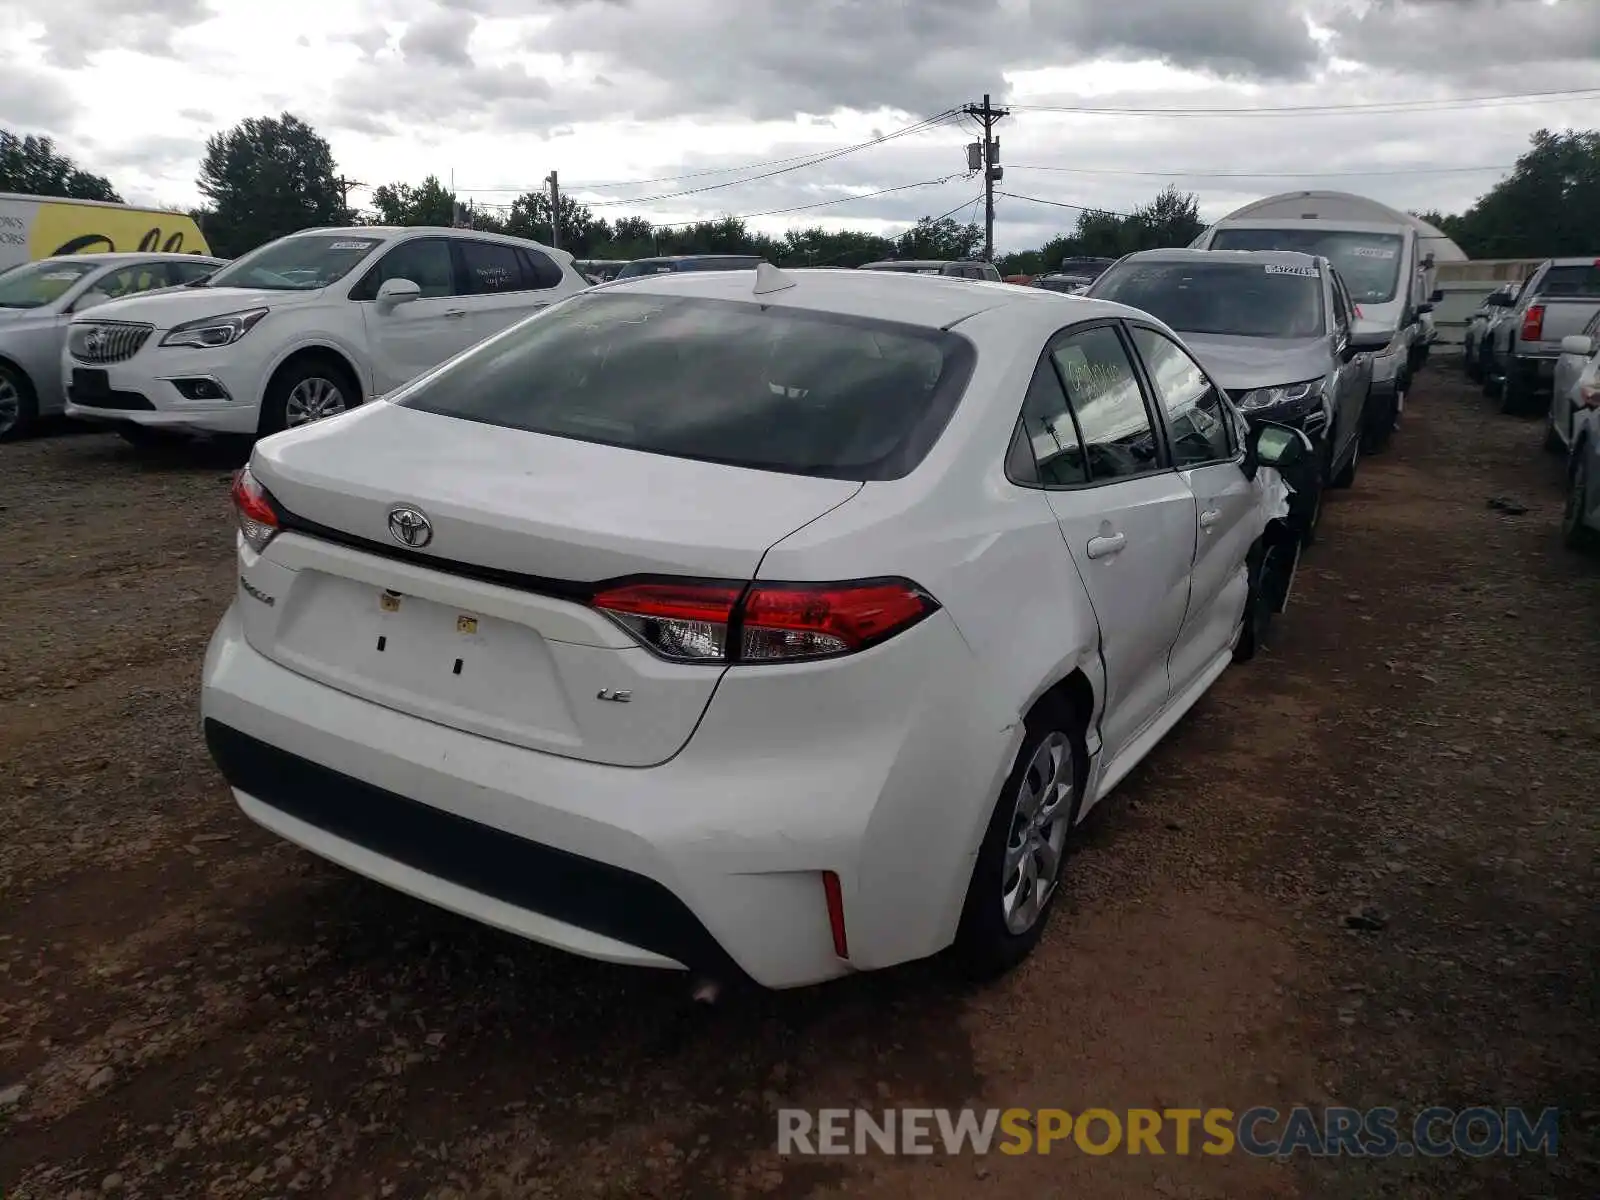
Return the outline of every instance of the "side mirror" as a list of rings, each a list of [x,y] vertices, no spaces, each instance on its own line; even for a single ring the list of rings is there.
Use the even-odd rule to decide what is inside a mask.
[[[1271,422],[1263,422],[1252,427],[1247,443],[1244,468],[1247,476],[1254,478],[1260,466],[1265,465],[1284,472],[1294,486],[1295,467],[1313,463],[1314,448],[1306,434],[1291,427]]]
[[[75,313],[81,313],[109,302],[111,297],[102,292],[91,289],[78,298],[72,305],[71,311]]]
[[[386,310],[421,298],[421,287],[416,283],[408,279],[400,278],[391,278],[381,284],[376,294],[376,301],[379,307]]]
[[[1434,303],[1429,302],[1418,305],[1416,310],[1419,316],[1429,314],[1434,311]]]
[[[1488,304],[1494,307],[1501,307],[1506,308],[1513,307],[1515,303],[1515,297],[1509,293],[1501,292],[1490,293],[1490,295],[1487,299]]]
[[[1444,290],[1436,288],[1431,294],[1429,298],[1429,303],[1436,305],[1444,300]]]
[[[1594,342],[1592,338],[1582,335],[1570,335],[1564,337],[1560,345],[1561,354],[1568,354],[1586,358],[1594,351]]]

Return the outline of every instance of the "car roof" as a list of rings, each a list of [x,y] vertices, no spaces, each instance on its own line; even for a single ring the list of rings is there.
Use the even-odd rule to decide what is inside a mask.
[[[1319,229],[1332,233],[1365,233],[1403,235],[1415,235],[1415,228],[1407,225],[1337,218],[1299,218],[1285,216],[1276,218],[1270,217],[1226,219],[1215,224],[1208,232],[1213,232],[1231,229],[1258,230],[1278,230]]]
[[[1552,258],[1549,263],[1553,266],[1600,266],[1600,255],[1592,255],[1590,256],[1569,256]]]
[[[88,260],[99,266],[113,266],[127,263],[161,261],[180,261],[222,264],[225,260],[212,256],[166,251],[150,251],[146,252],[112,252],[50,256],[36,260],[37,263],[72,263]]]
[[[602,261],[619,261],[623,262],[634,261],[646,263],[662,263],[705,260],[709,259],[751,261],[761,261],[760,256],[756,255],[733,253],[708,253],[704,254],[694,254],[650,257],[636,260],[598,260]]]
[[[1320,256],[1298,251],[1268,250],[1204,250],[1185,248],[1163,248],[1134,252],[1125,257],[1124,261],[1188,263],[1230,263],[1258,266],[1267,263],[1289,266],[1321,266],[1327,261]]]
[[[618,292],[753,302],[842,315],[884,319],[933,328],[948,328],[982,312],[1021,305],[1050,305],[1051,318],[1063,325],[1100,316],[1144,316],[1127,306],[990,281],[886,271],[833,270],[814,268],[781,271],[792,287],[757,294],[756,278],[744,273],[672,273],[641,276],[596,286],[590,292]]]

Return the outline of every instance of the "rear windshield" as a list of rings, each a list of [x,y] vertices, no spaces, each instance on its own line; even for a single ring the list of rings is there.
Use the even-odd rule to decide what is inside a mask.
[[[1323,229],[1307,221],[1308,228],[1252,229],[1246,228],[1222,228],[1215,232],[1210,250],[1271,250],[1294,251],[1328,258],[1339,272],[1356,303],[1380,304],[1393,301],[1398,289],[1403,241],[1399,234],[1369,233]]]
[[[1317,267],[1308,265],[1131,261],[1122,264],[1101,275],[1088,291],[1092,297],[1119,302],[1151,314],[1180,332],[1276,339],[1313,338],[1324,333],[1323,286]]]
[[[914,469],[941,434],[970,376],[976,353],[966,338],[936,329],[739,302],[612,292],[581,294],[482,344],[396,399],[405,407],[507,428],[749,468],[863,481],[899,478]]]
[[[1539,293],[1551,297],[1573,297],[1600,298],[1600,265],[1590,264],[1552,266],[1539,287]]]

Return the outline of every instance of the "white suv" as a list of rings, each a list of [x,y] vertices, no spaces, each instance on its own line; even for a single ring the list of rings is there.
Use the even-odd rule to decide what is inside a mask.
[[[112,424],[132,442],[168,431],[263,435],[340,412],[395,388],[529,314],[588,286],[566,253],[525,240],[454,228],[358,228],[309,230],[268,243],[189,289],[101,305],[70,325],[61,364],[69,417]]]

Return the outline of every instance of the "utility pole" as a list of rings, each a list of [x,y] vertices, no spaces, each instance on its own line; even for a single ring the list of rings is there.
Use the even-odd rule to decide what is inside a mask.
[[[992,106],[990,95],[984,94],[982,105],[968,104],[962,111],[982,122],[983,140],[976,157],[969,154],[969,164],[980,167],[984,171],[985,193],[985,235],[984,260],[993,262],[994,200],[994,184],[1003,178],[1003,169],[999,164],[999,142],[993,135],[993,128],[998,121],[1010,115],[1009,110]]]
[[[348,213],[349,209],[348,197],[351,190],[355,188],[368,186],[361,182],[348,179],[341,175],[334,180],[335,185],[341,189],[341,205]]]
[[[552,248],[560,249],[560,216],[559,201],[560,197],[557,171],[552,170],[546,179],[548,183],[551,209],[552,241]]]

